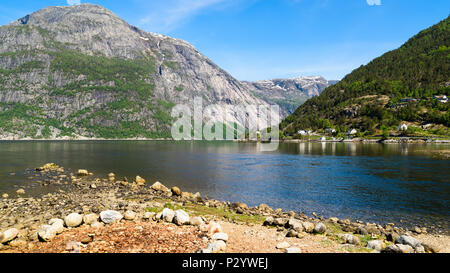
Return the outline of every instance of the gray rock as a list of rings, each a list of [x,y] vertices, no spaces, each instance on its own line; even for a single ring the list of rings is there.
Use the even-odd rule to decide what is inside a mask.
[[[178,225],[186,225],[190,223],[190,218],[188,214],[183,210],[178,210],[174,212],[176,213],[175,214],[173,218],[173,222]]]
[[[220,240],[216,241],[215,241],[209,244],[206,249],[210,253],[215,253],[223,251],[227,250],[226,249],[226,243],[224,241]],[[206,253],[208,253],[207,251]]]
[[[275,218],[273,222],[273,225],[280,226],[284,226],[286,225],[288,220],[284,218]]]
[[[172,223],[173,221],[174,216],[175,218],[175,212],[172,210],[168,208],[164,208],[164,210],[162,212],[161,219],[167,222]]]
[[[344,241],[344,243],[358,246],[360,245],[360,241],[359,238],[353,235],[349,234],[345,234],[341,235],[341,236]]]
[[[420,247],[421,245],[421,243],[416,239],[410,236],[405,235],[401,235],[395,239],[395,243],[398,244],[408,245],[414,248]]]
[[[413,253],[414,251],[414,249],[410,246],[408,245],[397,244],[393,245],[390,245],[385,248],[382,252],[387,253]]]
[[[95,214],[91,213],[93,214],[88,214],[83,217],[83,222],[88,225],[92,225],[93,223],[98,222],[99,218],[100,217],[96,214]]]
[[[381,252],[385,247],[385,243],[384,245],[383,241],[379,240],[372,240],[368,242],[366,247],[370,249],[373,249]]]
[[[314,233],[321,234],[325,233],[327,229],[325,225],[326,224],[320,223],[316,224],[316,225],[314,229]]]
[[[72,213],[65,217],[65,223],[67,227],[77,227],[81,225],[83,221],[83,216],[77,213]]]
[[[305,232],[310,233],[312,233],[314,231],[315,225],[313,223],[309,222],[302,222],[302,224],[304,228]]]
[[[118,222],[123,219],[123,215],[119,212],[111,210],[107,210],[100,213],[100,218],[102,222],[106,224],[110,224]]]
[[[52,225],[42,225],[44,226],[40,226],[38,233],[38,238],[42,241],[47,242],[52,240],[57,234],[57,227]]]
[[[198,217],[191,217],[190,220],[190,224],[194,226],[200,226],[204,224],[204,222],[201,217],[200,217],[196,216]]]

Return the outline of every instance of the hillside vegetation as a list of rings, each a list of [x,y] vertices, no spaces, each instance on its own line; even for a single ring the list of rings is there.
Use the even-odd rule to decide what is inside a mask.
[[[449,95],[450,85],[450,17],[435,25],[419,33],[398,49],[389,52],[365,65],[355,70],[338,83],[328,88],[319,96],[311,99],[297,109],[294,114],[285,119],[280,126],[286,135],[295,135],[299,129],[309,129],[318,130],[333,127],[339,132],[344,132],[350,128],[357,128],[362,135],[375,135],[381,131],[394,130],[402,123],[406,122],[418,126],[432,123],[433,133],[447,135],[450,124],[449,103],[440,102],[435,96]]]

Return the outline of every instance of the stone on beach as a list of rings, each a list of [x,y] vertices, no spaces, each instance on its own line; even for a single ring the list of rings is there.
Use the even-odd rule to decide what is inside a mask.
[[[65,217],[65,223],[67,227],[77,227],[81,225],[83,221],[83,216],[77,213],[72,213]]]
[[[112,210],[108,210],[100,213],[100,218],[103,223],[108,224],[112,224],[118,222],[123,219],[123,215],[119,212]]]
[[[5,243],[9,242],[13,240],[18,236],[19,232],[19,230],[15,228],[12,228],[7,230],[2,233],[0,233],[0,243]]]
[[[305,232],[310,233],[312,233],[313,232],[315,227],[313,223],[309,222],[302,222],[302,224],[304,228]]]
[[[136,176],[136,180],[135,180],[137,185],[141,186],[145,185],[146,181],[146,180],[139,176]]]
[[[216,253],[221,251],[225,251],[226,249],[226,243],[224,241],[220,240],[218,241],[216,241],[209,244],[206,249],[207,251],[203,253]]]
[[[56,234],[61,234],[64,230],[64,221],[62,219],[56,218],[52,218],[49,222],[49,223],[56,232]]]
[[[212,221],[207,225],[201,226],[200,228],[201,230],[206,232],[210,235],[212,235],[216,233],[220,233],[224,231],[223,230],[220,224],[213,221]]]
[[[167,192],[171,191],[165,186],[159,182],[155,182],[151,187],[151,189],[158,191]]]
[[[173,222],[178,225],[181,226],[181,225],[185,225],[189,224],[190,217],[189,216],[184,210],[177,210],[174,215]]]
[[[396,244],[394,245],[390,245],[385,248],[382,252],[387,253],[413,253],[414,251],[414,250],[411,246],[407,245],[400,244]]]
[[[77,173],[78,176],[89,176],[89,174],[88,170],[83,169],[79,169]]]
[[[285,241],[278,243],[276,246],[277,249],[286,249],[290,247],[290,244],[287,242],[283,242]]]
[[[408,245],[414,248],[420,247],[421,245],[421,243],[416,239],[410,236],[405,235],[401,235],[395,239],[395,243],[397,244]]]
[[[373,249],[377,251],[381,251],[386,247],[384,243],[382,242],[384,241],[378,240],[372,240],[368,242],[366,247],[370,249]]]
[[[39,239],[40,240],[46,242],[50,241],[57,235],[58,227],[59,226],[47,225],[43,225],[39,227],[39,230],[37,234]]]
[[[175,218],[175,213],[172,209],[166,208],[164,208],[163,212],[162,210],[161,219],[164,220],[166,222],[172,223],[173,221],[174,216]]]
[[[229,237],[228,238],[228,234],[221,232],[220,233],[216,233],[211,236],[211,239],[214,240],[221,240],[227,242]]]
[[[8,199],[9,195],[5,193],[5,194],[2,195],[2,198],[6,199],[7,197]]]
[[[19,189],[15,192],[20,195],[21,195],[25,194],[25,190],[21,188],[22,189]]]
[[[135,212],[131,210],[127,210],[124,214],[124,219],[127,220],[134,220],[136,218],[136,214]]]
[[[198,217],[191,217],[190,220],[190,224],[194,226],[201,226],[205,223],[204,222],[202,218],[197,216]]]
[[[349,244],[355,245],[358,246],[360,245],[360,239],[357,237],[353,235],[349,234],[343,234],[339,236],[339,237],[343,239],[344,243]]]
[[[326,224],[320,223],[316,224],[316,225],[314,229],[314,233],[321,234],[325,233],[327,229],[325,225]]]
[[[98,222],[99,216],[96,214],[95,214],[91,213],[93,214],[88,214],[83,217],[83,222],[87,225],[91,225],[95,223],[96,222]]]
[[[182,193],[180,189],[179,188],[175,186],[176,187],[172,187],[171,190],[172,194],[176,196],[181,196]]]
[[[288,254],[297,254],[302,253],[301,249],[297,247],[291,247],[284,249],[284,252]]]

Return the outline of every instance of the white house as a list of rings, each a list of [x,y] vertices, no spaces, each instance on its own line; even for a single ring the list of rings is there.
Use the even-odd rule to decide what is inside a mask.
[[[298,133],[299,134],[303,136],[307,135],[307,132],[303,130],[299,130]]]
[[[408,130],[408,126],[406,124],[402,124],[398,127],[398,131],[407,131]]]
[[[347,131],[347,135],[353,135],[357,134],[357,130],[355,129],[351,129]]]
[[[330,128],[325,130],[326,132],[327,133],[333,134],[336,133],[336,129],[335,129]]]

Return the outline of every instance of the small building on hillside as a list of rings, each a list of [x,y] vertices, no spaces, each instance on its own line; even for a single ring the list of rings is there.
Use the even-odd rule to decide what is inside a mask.
[[[303,130],[299,130],[298,133],[299,135],[306,136],[307,134],[307,132]]]
[[[327,133],[332,134],[336,133],[336,129],[329,128],[324,131]]]
[[[402,124],[398,127],[398,131],[407,131],[408,130],[408,126],[406,124]]]
[[[355,129],[350,129],[347,131],[347,135],[352,136],[352,135],[356,135],[357,134],[357,130]]]
[[[440,96],[435,96],[434,99],[437,100],[442,103],[447,103],[448,101],[448,99],[446,95],[442,95]]]

